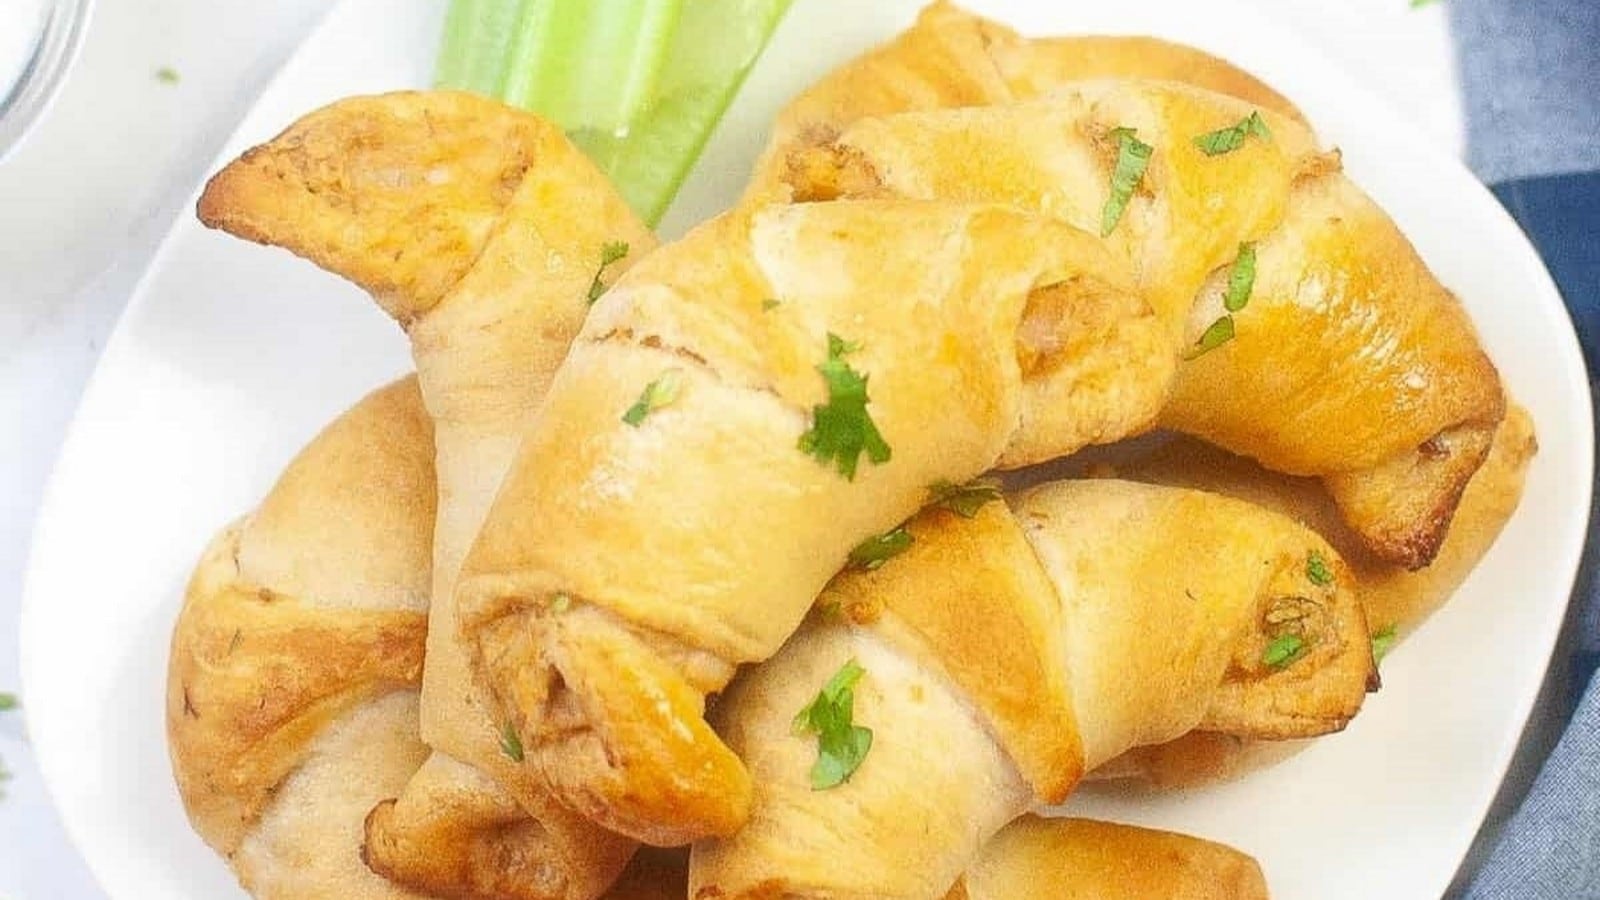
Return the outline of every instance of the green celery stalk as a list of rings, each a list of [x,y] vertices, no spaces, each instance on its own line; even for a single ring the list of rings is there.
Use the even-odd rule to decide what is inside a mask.
[[[439,86],[477,90],[557,121],[612,179],[634,210],[653,225],[665,211],[792,0],[452,0],[438,67]]]
[[[443,40],[436,66],[435,83],[437,87],[469,91],[499,97],[504,83],[516,24],[524,14],[523,7],[531,4],[498,0],[453,0],[446,17]]]

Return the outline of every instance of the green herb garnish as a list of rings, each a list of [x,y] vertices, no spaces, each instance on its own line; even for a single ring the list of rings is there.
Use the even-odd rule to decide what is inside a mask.
[[[609,286],[602,281],[602,277],[608,268],[625,257],[629,251],[629,244],[620,240],[603,244],[601,255],[601,260],[587,293],[587,299],[590,306],[594,303],[605,293]]]
[[[1235,336],[1235,324],[1232,315],[1225,314],[1211,324],[1202,334],[1196,343],[1185,355],[1185,360],[1192,360],[1231,341]]]
[[[849,343],[830,332],[828,336],[828,359],[816,367],[826,382],[829,392],[829,403],[813,407],[813,426],[799,438],[798,448],[826,466],[831,460],[846,480],[854,480],[860,456],[864,451],[873,464],[883,464],[891,458],[891,450],[878,430],[868,411],[867,377],[851,368],[844,360],[845,356],[859,349],[859,344]]]
[[[1237,256],[1230,270],[1228,286],[1223,299],[1225,308],[1230,312],[1238,312],[1246,306],[1251,296],[1256,276],[1256,247],[1253,242],[1240,243]]]
[[[0,692],[0,712],[11,711],[17,709],[20,705],[17,697],[14,693]]]
[[[1334,579],[1333,573],[1327,562],[1319,552],[1313,550],[1309,555],[1306,567],[1306,575],[1313,583],[1319,586],[1327,586],[1333,583]]]
[[[1109,134],[1117,142],[1118,154],[1111,182],[1110,194],[1102,210],[1101,234],[1104,238],[1112,233],[1123,216],[1127,206],[1143,177],[1153,153],[1153,148],[1137,139],[1135,129],[1120,127],[1112,130]]]
[[[1280,669],[1285,667],[1303,656],[1306,651],[1306,642],[1299,635],[1288,633],[1276,637],[1269,643],[1262,656],[1262,663],[1270,667]]]
[[[774,298],[769,298],[762,301],[762,311],[770,311],[781,305],[781,301]]]
[[[861,764],[872,746],[873,731],[853,723],[854,686],[864,674],[864,669],[852,658],[825,685],[813,701],[799,712],[792,724],[793,733],[800,736],[815,734],[818,738],[818,757],[810,772],[811,789],[820,791],[834,787],[848,780]]]
[[[681,370],[669,369],[645,387],[636,401],[621,417],[623,422],[637,428],[650,413],[674,402],[679,395],[681,388]]]
[[[1390,623],[1371,636],[1371,648],[1374,664],[1379,663],[1389,652],[1397,641],[1397,627],[1396,623]]]
[[[519,735],[513,722],[507,721],[503,727],[499,740],[501,752],[506,756],[516,762],[520,763],[524,761],[524,749]]]
[[[1206,156],[1216,156],[1231,152],[1239,148],[1249,136],[1253,135],[1264,141],[1270,141],[1272,137],[1270,130],[1258,111],[1253,111],[1248,117],[1231,126],[1207,133],[1194,138],[1194,143]]]
[[[1003,499],[998,484],[985,478],[965,484],[956,484],[946,480],[936,481],[929,489],[929,499],[926,506],[946,509],[968,519],[974,518],[981,508],[988,503]]]
[[[158,81],[164,84],[173,85],[178,83],[180,79],[178,72],[174,69],[170,67],[161,67],[155,72],[155,76]]]
[[[879,568],[890,559],[908,550],[914,542],[914,536],[903,525],[890,531],[870,537],[856,546],[849,554],[849,563],[854,567],[869,571]]]

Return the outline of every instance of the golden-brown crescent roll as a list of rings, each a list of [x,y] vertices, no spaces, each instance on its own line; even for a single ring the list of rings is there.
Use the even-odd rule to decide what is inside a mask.
[[[714,711],[721,733],[750,768],[755,794],[750,821],[730,838],[701,840],[692,851],[690,885],[695,898],[823,897],[924,898],[936,896],[969,866],[991,835],[1036,803],[1060,803],[1086,771],[1135,746],[1165,741],[1198,727],[1257,738],[1303,737],[1340,729],[1359,708],[1373,672],[1367,629],[1348,570],[1321,537],[1285,517],[1220,495],[1111,480],[1056,482],[980,508],[970,520],[943,509],[927,510],[907,525],[911,545],[876,569],[845,571],[821,595],[818,614],[774,657],[736,681]],[[846,782],[817,791],[809,774],[819,754],[817,737],[792,728],[798,714],[850,660],[864,672],[854,686],[853,723],[872,730],[869,752]]]
[[[1029,39],[999,23],[978,17],[944,0],[926,6],[911,27],[884,44],[847,63],[798,95],[780,112],[747,194],[751,198],[782,196],[784,173],[792,149],[829,141],[858,119],[914,110],[996,105],[1047,95],[1064,82],[1094,78],[1122,78],[1176,80],[1240,98],[1259,107],[1299,121],[1301,113],[1276,91],[1232,64],[1194,48],[1149,37],[1091,35]]]
[[[504,722],[469,670],[467,646],[459,640],[453,596],[460,565],[515,451],[518,436],[583,320],[591,299],[655,243],[594,166],[553,125],[527,113],[467,94],[423,92],[347,99],[312,113],[216,174],[200,200],[200,217],[209,224],[258,241],[285,247],[367,288],[409,335],[427,409],[436,426],[439,503],[433,554],[432,604],[421,700],[421,734],[434,753],[398,797],[377,807],[368,822],[367,860],[380,872],[420,889],[455,897],[588,900],[602,892],[624,865],[634,846],[552,800],[537,773],[506,750]]]
[[[1450,598],[1492,545],[1521,498],[1527,467],[1538,447],[1527,412],[1513,403],[1497,432],[1486,461],[1466,487],[1451,530],[1432,565],[1415,573],[1375,557],[1344,524],[1325,493],[1315,482],[1269,472],[1251,462],[1190,439],[1175,440],[1146,457],[1119,468],[1119,474],[1132,479],[1215,491],[1280,511],[1316,529],[1342,554],[1350,568],[1370,627],[1375,633],[1389,631],[1400,641]],[[1264,743],[1199,730],[1167,743],[1132,750],[1093,773],[1098,778],[1135,778],[1157,788],[1184,788],[1237,776],[1279,760],[1304,746],[1297,742]]]
[[[1338,155],[1321,155],[1295,109],[1248,75],[1182,46],[1109,42],[1075,48],[1075,38],[1028,38],[938,2],[911,29],[825,78],[786,107],[749,190],[752,197],[930,197],[1011,202],[1093,229],[1100,226],[1118,153],[1117,128],[1130,128],[1155,151],[1125,216],[1109,240],[1132,259],[1147,295],[1192,355],[1206,329],[1221,321],[1229,267],[1247,241],[1259,252],[1251,305],[1230,320],[1235,339],[1185,366],[1162,420],[1282,471],[1323,477],[1347,520],[1378,555],[1416,570],[1435,556],[1467,480],[1481,463],[1503,411],[1499,381],[1457,299],[1444,289],[1382,210],[1339,172]],[[1246,137],[1235,152],[1205,156],[1194,139],[1240,122],[1261,113],[1271,138]],[[1192,92],[1149,82],[1182,79]],[[1334,415],[1342,428],[1324,428]]]
[[[1173,337],[1173,352],[1187,357],[1162,421],[1288,473],[1321,476],[1349,522],[1376,554],[1415,569],[1437,552],[1465,483],[1481,462],[1504,409],[1502,386],[1460,302],[1438,282],[1393,222],[1340,171],[1337,154],[1320,154],[1312,133],[1293,121],[1225,95],[1171,82],[1108,80],[1062,83],[1048,100],[975,108],[922,111],[857,120],[832,140],[791,151],[782,179],[797,200],[882,196],[1004,202],[1102,232],[1125,129],[1132,129],[1152,154],[1123,215],[1105,239],[1139,274],[1139,283]],[[1207,154],[1195,139],[1246,120],[1258,115],[1270,134],[1248,136],[1231,153]],[[1235,261],[1250,252],[1252,286],[1241,309],[1224,308]],[[1202,335],[1225,320],[1231,340],[1201,350]]]
[[[476,643],[483,676],[496,692],[535,768],[566,802],[605,825],[649,843],[671,844],[738,829],[747,812],[750,786],[742,766],[703,721],[704,697],[724,686],[736,667],[775,653],[855,544],[914,513],[933,482],[970,479],[1004,457],[1043,458],[1144,428],[1164,393],[1165,358],[1155,320],[1096,238],[1060,224],[996,207],[914,202],[843,202],[744,209],[719,217],[641,260],[598,301],[524,440],[464,569],[457,595],[463,627]],[[641,406],[667,378],[674,389],[656,405]]]
[[[1268,890],[1261,870],[1254,858],[1225,845],[1171,832],[1083,819],[1056,819],[1024,816],[1002,830],[987,844],[946,900],[1260,900],[1267,900]]]
[[[410,898],[416,896],[371,873],[361,861],[362,822],[370,805],[398,791],[428,752],[416,734],[417,690],[423,659],[434,505],[431,427],[412,378],[374,393],[331,424],[293,460],[256,511],[225,529],[211,542],[192,577],[172,638],[166,709],[170,756],[181,795],[195,829],[234,869],[244,887],[257,897],[287,900]]]
[[[1015,820],[985,845],[970,869],[951,887],[944,900],[1176,900],[1266,900],[1268,893],[1262,872],[1254,858],[1225,845],[1171,832],[1083,819],[1027,816]],[[686,861],[681,852],[646,849],[639,854],[605,900],[683,900],[686,896]]]

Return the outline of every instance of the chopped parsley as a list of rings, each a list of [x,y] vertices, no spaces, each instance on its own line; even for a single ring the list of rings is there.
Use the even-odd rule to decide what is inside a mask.
[[[781,301],[775,298],[768,298],[762,301],[762,311],[770,311],[781,305]]]
[[[592,305],[605,293],[609,286],[602,281],[602,277],[608,268],[628,255],[630,247],[628,243],[620,241],[615,241],[604,244],[601,253],[601,260],[590,285],[587,294],[588,303]]]
[[[156,79],[163,84],[174,85],[178,83],[180,79],[178,72],[173,67],[162,67],[156,70],[155,75]]]
[[[1313,583],[1319,586],[1327,586],[1333,583],[1334,579],[1332,571],[1324,557],[1318,552],[1314,550],[1309,555],[1306,567],[1306,575]]]
[[[930,486],[927,506],[945,509],[969,519],[973,518],[982,507],[988,503],[1001,500],[1001,492],[998,484],[985,478],[965,484],[957,484],[942,479]]]
[[[1196,343],[1185,355],[1185,359],[1192,360],[1231,341],[1235,336],[1235,326],[1233,316],[1225,314],[1212,323],[1202,334]]]
[[[1143,177],[1153,153],[1153,147],[1138,140],[1135,129],[1120,127],[1112,130],[1109,134],[1117,142],[1118,154],[1110,185],[1110,193],[1102,211],[1101,237],[1110,236],[1123,216],[1127,206]]]
[[[1249,136],[1253,135],[1264,141],[1270,141],[1272,137],[1270,130],[1258,111],[1253,111],[1248,117],[1231,126],[1207,133],[1194,138],[1194,143],[1206,156],[1215,156],[1229,153],[1241,147]]]
[[[624,423],[637,428],[650,413],[674,402],[681,391],[681,370],[671,368],[646,386],[635,403],[625,411],[621,418]]]
[[[1284,668],[1304,655],[1307,648],[1305,640],[1297,634],[1287,633],[1274,638],[1268,645],[1262,655],[1262,664],[1277,669]]]
[[[903,525],[890,531],[870,537],[856,546],[849,554],[849,563],[854,567],[869,571],[879,568],[890,559],[908,550],[914,542],[914,538]]]
[[[865,452],[872,463],[881,464],[891,459],[891,449],[878,430],[868,411],[867,377],[850,367],[843,357],[859,349],[859,345],[847,342],[830,332],[828,336],[828,358],[816,367],[826,382],[829,393],[829,403],[814,407],[812,427],[799,438],[798,449],[813,456],[824,465],[832,462],[847,480],[854,480],[861,454]]]
[[[1397,640],[1397,627],[1396,623],[1390,623],[1371,636],[1371,648],[1374,664],[1380,663],[1393,647]]]
[[[519,735],[513,722],[507,721],[503,727],[499,740],[501,752],[513,761],[520,763],[524,761],[524,749]]]
[[[814,734],[818,737],[818,757],[810,771],[811,788],[817,791],[829,789],[847,781],[860,766],[872,746],[873,731],[853,723],[854,686],[864,674],[864,669],[852,658],[825,685],[813,701],[798,713],[792,724],[793,733],[799,736]]]
[[[0,692],[0,712],[10,711],[18,708],[20,704],[16,695],[11,693],[4,692]]]
[[[1256,275],[1256,245],[1251,242],[1240,243],[1237,256],[1230,270],[1227,289],[1224,295],[1224,306],[1230,312],[1238,312],[1247,305],[1253,291]]]
[[[1185,359],[1194,359],[1231,341],[1236,335],[1236,324],[1232,314],[1245,308],[1252,294],[1256,275],[1256,248],[1253,242],[1240,243],[1238,253],[1229,271],[1228,283],[1223,296],[1223,304],[1227,312],[1211,323],[1193,346],[1185,354]]]

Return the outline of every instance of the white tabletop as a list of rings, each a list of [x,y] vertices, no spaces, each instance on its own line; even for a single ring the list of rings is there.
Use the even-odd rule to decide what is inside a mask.
[[[259,90],[328,6],[330,0],[278,0],[272,3],[216,3],[211,0],[102,0],[77,67],[54,108],[25,145],[0,167],[0,671],[0,691],[15,691],[18,679],[16,626],[29,535],[50,466],[99,349],[159,240],[182,208],[205,168]],[[1452,147],[1460,148],[1460,108],[1443,14],[1438,7],[1410,10],[1410,0],[1255,0],[1264,14],[1293,22],[1359,79]],[[71,900],[102,897],[61,832],[29,753],[19,716],[0,714],[0,760],[13,777],[0,785],[0,898],[7,900]],[[156,77],[163,67],[178,73],[176,84]]]

